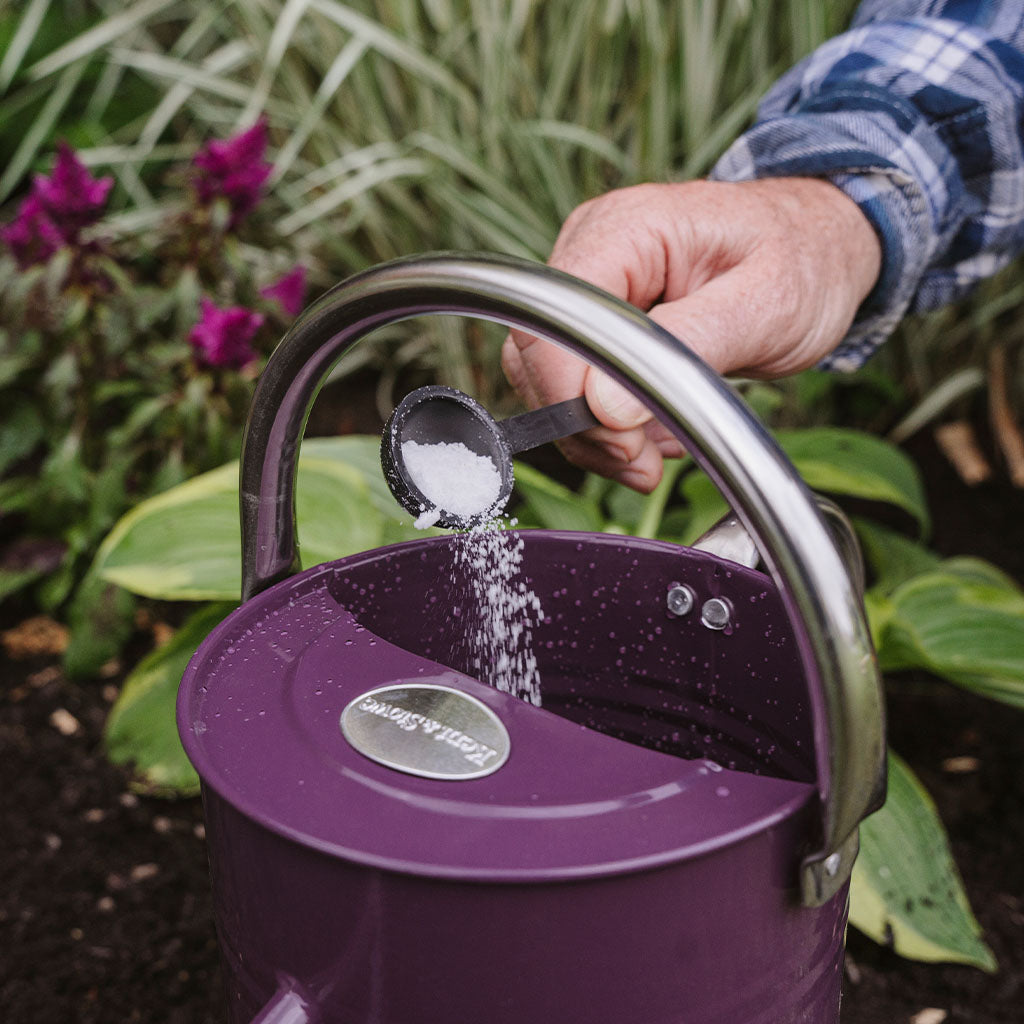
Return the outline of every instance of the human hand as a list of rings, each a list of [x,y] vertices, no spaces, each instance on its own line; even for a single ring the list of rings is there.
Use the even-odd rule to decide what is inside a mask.
[[[612,192],[579,206],[564,223],[548,263],[586,280],[635,305],[684,342],[718,373],[764,378],[781,377],[812,366],[837,346],[878,276],[882,253],[877,235],[856,204],[830,182],[810,178],[781,178],[739,183],[696,181],[683,183],[641,185]],[[570,461],[646,493],[654,489],[662,474],[662,459],[682,454],[680,445],[635,398],[604,374],[560,347],[515,330],[505,342],[501,361],[509,381],[532,408],[584,394],[602,426],[560,443]]]

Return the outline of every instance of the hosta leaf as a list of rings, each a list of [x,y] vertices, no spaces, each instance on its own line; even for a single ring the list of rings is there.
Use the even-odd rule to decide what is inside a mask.
[[[68,610],[70,632],[69,643],[63,659],[65,671],[72,677],[87,677],[96,675],[105,663],[119,655],[130,637],[134,627],[133,619],[137,601],[134,596],[98,577],[95,572],[90,571],[79,585]]]
[[[17,570],[0,568],[0,601],[1,601],[34,583],[45,575],[42,570],[33,568]]]
[[[517,489],[521,495],[528,511],[544,528],[559,530],[600,531],[604,523],[598,504],[587,500],[525,463],[517,462],[514,470]]]
[[[861,852],[855,864],[852,877],[850,923],[880,943],[891,942],[896,953],[915,960],[961,962],[994,972],[997,962],[981,937],[981,929],[973,915],[952,858],[945,834],[930,797],[906,764],[897,755],[889,753],[888,796],[885,806],[861,824]]]
[[[922,533],[927,533],[929,522],[926,501],[919,473],[911,460],[897,447],[872,435],[846,429],[821,427],[778,432],[777,439],[810,488],[818,491],[884,502],[903,509],[917,521]]]
[[[940,562],[939,556],[922,545],[905,537],[897,532],[873,522],[858,518],[853,520],[867,565],[872,572],[875,586],[883,595],[917,575],[935,568]]]
[[[238,463],[232,463],[195,478],[137,506],[117,523],[97,554],[96,569],[104,579],[144,596],[176,600],[237,600],[240,590],[240,535],[238,511]],[[300,458],[297,497],[298,530],[304,567],[376,546],[381,538],[381,519],[370,498],[361,473],[337,460]]]
[[[375,435],[347,435],[340,437],[324,437],[305,440],[302,446],[303,458],[326,460],[346,466],[358,472],[366,486],[368,498],[380,517],[381,535],[377,543],[381,545],[442,534],[449,532],[433,528],[425,530],[414,528],[412,516],[394,498],[384,478],[380,461],[380,437]]]
[[[193,795],[199,791],[199,780],[180,743],[175,720],[175,705],[179,683],[189,660],[201,641],[231,610],[231,604],[215,604],[204,607],[191,616],[171,640],[144,659],[129,676],[109,716],[105,730],[105,743],[108,755],[114,763],[133,765],[141,786],[156,795],[177,796]]]
[[[890,594],[889,614],[879,640],[879,658],[884,669],[921,667],[962,686],[1018,707],[1024,707],[1024,594],[996,570],[972,560],[955,560],[950,564],[942,563],[936,570],[913,578]]]
[[[374,506],[384,514],[395,517],[408,516],[391,493],[383,476],[380,459],[380,437],[376,435],[347,435],[342,437],[317,437],[303,441],[301,452],[304,457],[341,463],[358,471],[362,477]]]
[[[688,474],[683,480],[680,486],[680,493],[686,501],[689,514],[684,535],[680,539],[681,543],[692,544],[720,520],[730,508],[716,486],[703,472],[695,471]]]

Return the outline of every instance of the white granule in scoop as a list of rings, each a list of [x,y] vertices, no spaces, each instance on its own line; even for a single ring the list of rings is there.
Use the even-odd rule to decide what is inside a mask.
[[[407,439],[401,446],[404,463],[410,478],[436,509],[442,509],[460,518],[470,519],[492,511],[498,499],[501,487],[501,475],[493,460],[487,456],[477,454],[460,442],[446,442],[423,444]],[[422,529],[438,520],[428,521],[431,510],[425,510],[414,525]]]

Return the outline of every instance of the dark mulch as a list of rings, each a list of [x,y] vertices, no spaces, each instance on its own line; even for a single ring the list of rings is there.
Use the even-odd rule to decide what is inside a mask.
[[[11,1024],[142,1022],[177,1024],[224,1020],[199,801],[170,802],[133,795],[125,773],[107,764],[100,750],[101,729],[118,679],[80,684],[65,679],[54,656],[0,661],[0,809],[3,829],[0,844],[0,1017]],[[910,964],[851,932],[843,1024],[907,1022],[928,1007],[946,1011],[948,1023],[1009,1024],[1024,1018],[1024,716],[926,678],[894,679],[890,688],[891,741],[927,784],[946,824],[974,908],[1001,966],[995,977],[961,966]],[[947,553],[974,553],[990,558],[1024,580],[1024,496],[999,482],[971,492],[961,485],[923,441],[914,448],[927,466],[938,548]],[[977,757],[977,770],[954,774],[942,768],[945,758]],[[0,629],[16,622],[7,608]]]

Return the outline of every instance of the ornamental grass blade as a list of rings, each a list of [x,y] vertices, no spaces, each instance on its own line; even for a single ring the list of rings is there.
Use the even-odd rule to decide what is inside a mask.
[[[108,756],[114,764],[134,765],[137,787],[152,795],[172,797],[196,795],[199,790],[199,780],[182,747],[176,727],[175,709],[178,687],[188,662],[203,639],[232,609],[232,604],[212,604],[204,607],[191,616],[171,640],[144,659],[128,677],[106,723],[104,741]]]
[[[95,569],[104,579],[143,596],[172,600],[237,600],[240,592],[240,535],[238,505],[238,462],[208,472],[140,504],[117,523],[97,554]],[[297,517],[303,565],[308,566],[376,546],[381,538],[381,517],[369,498],[368,488],[360,472],[341,462],[304,457],[300,460],[297,493]]]
[[[861,824],[861,850],[852,875],[850,923],[876,941],[892,945],[896,953],[914,960],[966,963],[990,972],[997,969],[995,958],[981,937],[981,929],[972,912],[950,852],[948,842],[931,798],[906,764],[897,755],[889,753],[887,804]]]

